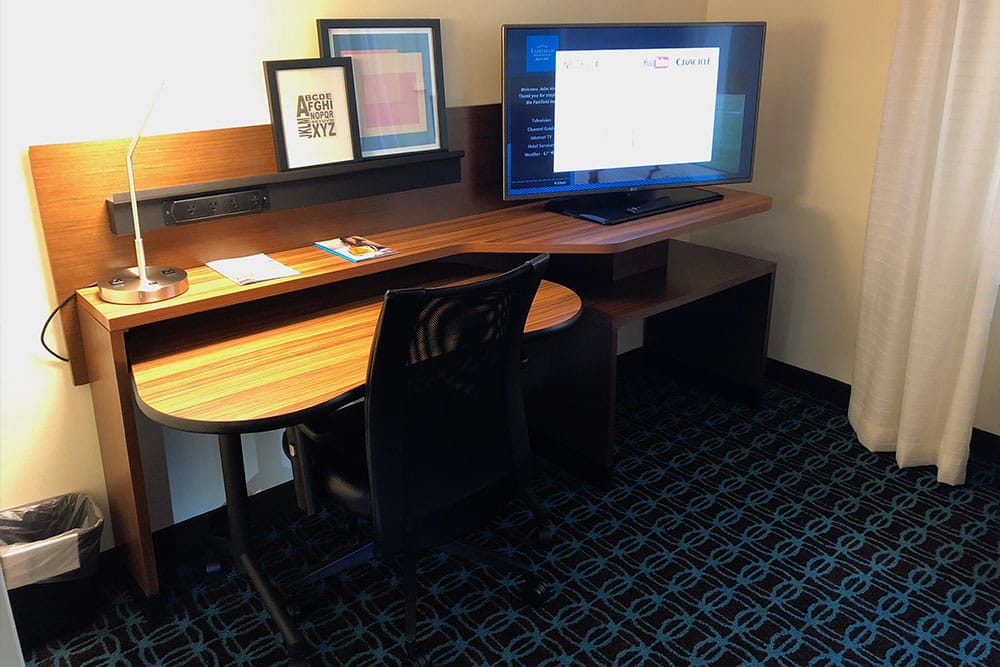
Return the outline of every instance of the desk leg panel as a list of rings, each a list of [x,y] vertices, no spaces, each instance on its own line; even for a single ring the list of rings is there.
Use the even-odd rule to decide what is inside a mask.
[[[79,308],[81,330],[86,358],[112,524],[117,544],[123,547],[128,568],[143,593],[150,598],[159,593],[159,586],[136,422],[124,333],[108,331],[84,310]]]
[[[522,378],[526,414],[531,434],[533,449],[541,455],[594,482],[603,485],[610,483],[613,455],[615,393],[617,370],[616,344],[617,338],[615,328],[606,319],[585,309],[579,321],[565,331],[526,342],[524,346],[525,361]]]

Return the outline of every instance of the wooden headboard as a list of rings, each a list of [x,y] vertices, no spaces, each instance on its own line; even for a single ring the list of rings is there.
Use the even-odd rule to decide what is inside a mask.
[[[272,211],[143,232],[147,262],[189,268],[218,258],[284,250],[308,245],[315,240],[345,234],[368,234],[501,208],[501,131],[500,108],[497,104],[447,109],[448,148],[466,153],[461,162],[462,182],[289,210]],[[60,300],[110,272],[137,264],[133,237],[115,235],[111,230],[105,201],[112,195],[129,190],[124,160],[130,139],[29,146],[28,157],[56,296]],[[134,154],[135,186],[142,190],[259,176],[277,171],[270,124],[254,126],[143,137]],[[60,314],[75,384],[85,384],[88,377],[75,303],[71,302]]]

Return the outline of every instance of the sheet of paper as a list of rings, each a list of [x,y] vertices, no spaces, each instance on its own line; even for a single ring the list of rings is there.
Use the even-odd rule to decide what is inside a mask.
[[[297,275],[299,272],[262,253],[243,257],[216,260],[205,263],[209,267],[240,285],[245,285],[273,279]]]

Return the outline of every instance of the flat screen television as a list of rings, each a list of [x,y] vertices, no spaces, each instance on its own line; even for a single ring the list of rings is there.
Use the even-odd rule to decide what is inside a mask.
[[[604,224],[614,224],[651,214],[720,199],[722,195],[704,186],[749,182],[752,174],[766,23],[593,24],[504,25],[502,31],[503,197],[507,200],[547,198],[546,209]]]

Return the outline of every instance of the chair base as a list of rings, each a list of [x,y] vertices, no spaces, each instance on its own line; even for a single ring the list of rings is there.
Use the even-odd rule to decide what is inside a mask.
[[[501,554],[464,542],[452,542],[433,549],[462,559],[487,565],[503,571],[519,574],[525,579],[519,589],[519,597],[525,602],[535,607],[543,606],[548,596],[548,588],[529,565]],[[416,639],[416,608],[417,598],[416,569],[417,553],[409,552],[404,555],[404,642],[406,663],[414,667],[432,667],[430,657],[419,645]],[[316,568],[299,580],[299,585],[304,589],[318,582],[372,560],[375,556],[374,543],[366,543],[338,558]]]

